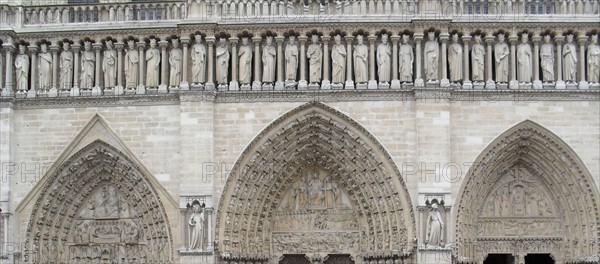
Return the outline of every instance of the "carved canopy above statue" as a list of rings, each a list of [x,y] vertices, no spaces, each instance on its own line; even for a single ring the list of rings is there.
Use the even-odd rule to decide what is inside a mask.
[[[365,129],[345,115],[320,103],[309,103],[294,110],[280,118],[266,128],[248,147],[234,166],[227,180],[219,206],[217,225],[217,239],[221,256],[232,261],[268,261],[273,264],[284,254],[336,253],[369,258],[405,258],[414,247],[415,225],[411,202],[400,174],[387,152]],[[311,249],[311,245],[322,245],[317,249]]]

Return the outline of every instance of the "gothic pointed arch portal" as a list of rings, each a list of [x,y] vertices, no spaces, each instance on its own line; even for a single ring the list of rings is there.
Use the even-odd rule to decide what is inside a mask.
[[[522,263],[527,254],[550,254],[556,263],[597,263],[600,254],[598,244],[600,227],[599,198],[597,188],[589,172],[571,148],[550,131],[531,121],[524,121],[505,132],[484,150],[468,173],[460,190],[456,208],[455,238],[457,263],[481,263],[490,254],[509,254],[517,258],[516,263]]]
[[[276,263],[286,255],[303,255],[311,259],[311,263],[324,261],[331,254],[350,254],[358,264],[366,260],[399,260],[411,258],[414,249],[415,223],[411,202],[405,185],[397,168],[389,155],[377,141],[362,126],[343,114],[320,103],[313,102],[303,105],[286,114],[271,124],[254,139],[236,162],[226,182],[223,194],[220,200],[217,222],[217,237],[219,254],[225,263],[236,263],[241,261],[259,263]]]
[[[96,140],[80,150],[60,165],[49,177],[43,186],[35,204],[27,226],[24,261],[34,263],[167,263],[172,261],[172,237],[166,213],[157,193],[148,177],[138,165],[122,152],[100,140]]]

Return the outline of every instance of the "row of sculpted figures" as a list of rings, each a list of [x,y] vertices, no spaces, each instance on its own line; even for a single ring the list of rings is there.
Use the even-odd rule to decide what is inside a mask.
[[[598,43],[598,31],[578,32],[570,30],[560,33],[548,31],[510,33],[501,29],[490,34],[479,30],[469,33],[454,31],[443,33],[432,28],[421,33],[405,31],[396,34],[385,30],[374,33],[358,30],[351,34],[338,30],[331,32],[327,35],[315,30],[302,34],[292,31],[280,35],[270,32],[257,36],[245,31],[234,37],[227,33],[219,33],[209,37],[197,32],[188,38],[173,36],[161,38],[151,36],[142,40],[130,37],[120,40],[109,37],[96,41],[87,38],[76,42],[68,39],[53,42],[42,40],[32,44],[24,41],[4,43],[5,62],[9,65],[4,76],[2,95],[19,97],[119,94],[167,93],[171,91],[194,89],[242,90],[325,89],[394,89],[426,86],[465,88],[577,88],[581,89],[600,88],[600,47]]]

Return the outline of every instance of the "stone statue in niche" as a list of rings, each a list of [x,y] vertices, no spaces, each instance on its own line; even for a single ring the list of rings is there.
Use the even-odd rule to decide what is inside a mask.
[[[15,61],[16,74],[17,88],[18,91],[28,91],[29,67],[30,66],[29,57],[25,51],[26,47],[23,45],[19,45],[19,54],[16,56]]]
[[[146,51],[145,55],[146,65],[146,87],[151,88],[157,88],[159,85],[159,75],[160,65],[161,59],[159,50],[156,48],[157,40],[153,38],[154,39],[150,39],[150,48]]]
[[[216,72],[216,76],[218,84],[225,85],[227,84],[229,64],[230,55],[225,38],[219,38],[219,45],[216,49],[216,60],[217,64],[216,67],[217,71]]]
[[[242,42],[238,50],[237,56],[239,57],[238,61],[239,67],[239,80],[240,84],[251,84],[252,56],[253,56],[251,47],[248,43],[248,38],[243,36]]]
[[[116,52],[113,47],[113,42],[109,39],[106,43],[106,49],[104,53],[102,66],[104,74],[104,88],[114,88],[116,85],[116,73],[117,69],[116,68],[117,56]]]
[[[262,55],[263,68],[262,81],[265,83],[271,83],[275,82],[276,62],[276,55],[277,57],[276,49],[273,44],[273,36],[266,36],[266,42],[263,48]]]
[[[96,59],[94,54],[91,50],[91,42],[85,40],[84,45],[84,49],[81,55],[81,79],[80,88],[85,89],[90,89],[94,86],[94,82],[95,72],[94,73]]]
[[[196,200],[192,205],[192,213],[188,221],[190,227],[189,236],[189,250],[202,250],[203,248],[204,221],[205,221],[204,211],[204,207],[202,207]]]
[[[128,48],[125,55],[125,66],[124,66],[126,81],[126,88],[132,90],[130,89],[135,89],[138,83],[139,55],[135,48],[135,44],[134,40],[128,40],[127,44]]]
[[[424,51],[425,76],[428,81],[433,81],[438,80],[439,50],[439,45],[437,40],[435,37],[435,32],[428,32],[428,40],[425,44]]]
[[[285,50],[286,67],[285,65],[286,82],[293,82],[296,80],[297,76],[298,59],[299,51],[296,43],[296,39],[294,35],[290,35]]]
[[[354,47],[353,57],[354,63],[354,79],[356,83],[364,83],[368,82],[368,48],[363,42],[363,36],[359,34],[356,38],[358,43]]]
[[[61,69],[60,74],[60,89],[65,90],[70,90],[73,85],[73,53],[70,49],[70,43],[66,41],[63,44],[63,50],[60,56],[60,65]]]
[[[321,73],[322,67],[322,51],[321,44],[318,43],[318,35],[312,35],[311,38],[312,43],[309,46],[307,50],[307,56],[309,60],[309,83],[318,83],[321,81],[322,71]]]
[[[527,83],[531,82],[532,78],[532,52],[531,47],[528,42],[528,33],[522,33],[521,38],[522,43],[518,46],[517,50],[518,74],[518,81],[523,83]]]
[[[403,83],[413,83],[413,69],[414,55],[412,46],[409,43],[409,35],[403,34],[399,50],[399,67],[400,81]]]
[[[590,83],[600,83],[600,47],[598,43],[598,35],[591,36],[591,41],[588,46],[587,57],[587,64],[588,76],[587,78]]]
[[[551,36],[552,35],[548,34],[544,36],[544,44],[541,45],[540,52],[540,60],[541,58],[540,66],[542,70],[542,77],[544,82],[552,82],[555,80],[554,73],[554,62],[555,64],[554,55],[554,46],[551,42]]]
[[[484,74],[485,66],[485,53],[486,55],[485,47],[481,43],[481,36],[477,34],[474,38],[474,44],[472,47],[471,57],[472,67],[472,77],[473,81],[477,81],[481,82],[485,80]]]
[[[324,206],[324,196],[323,185],[321,180],[317,174],[314,174],[308,183],[309,189],[309,196],[310,208],[323,208]]]
[[[171,40],[172,44],[172,48],[169,54],[169,64],[170,68],[169,81],[169,87],[174,88],[179,86],[182,80],[182,65],[183,53],[179,45],[179,39],[175,38]]]
[[[443,246],[443,233],[444,223],[441,215],[438,209],[438,203],[433,203],[428,214],[427,221],[427,228],[426,245],[429,246],[435,246],[433,247]]]
[[[39,77],[39,85],[40,89],[45,90],[52,88],[52,55],[48,51],[48,47],[46,43],[41,44],[41,49],[39,55],[38,69],[39,69],[38,75]]]
[[[206,55],[206,47],[201,43],[202,39],[202,35],[196,35],[195,38],[196,43],[193,46],[191,50],[192,54],[191,53],[192,67],[192,83],[196,84],[205,83]]]
[[[391,49],[389,43],[389,38],[387,34],[382,34],[381,39],[382,42],[378,45],[377,50],[378,79],[380,83],[386,83],[390,82],[391,64],[391,55],[392,57]]]
[[[345,47],[341,42],[341,37],[339,34],[334,36],[334,44],[332,47],[331,58],[332,56],[332,83],[344,83],[345,79],[346,65],[346,61],[347,53]]]
[[[505,42],[505,35],[501,33],[498,36],[498,43],[495,45],[494,50],[496,70],[495,82],[505,83],[508,82],[509,71],[508,60],[508,56],[510,53],[509,47]]]
[[[578,62],[576,46],[573,42],[574,36],[570,34],[566,36],[566,43],[563,48],[563,80],[572,82],[576,81],[577,75],[577,60]]]
[[[448,58],[450,77],[450,82],[458,82],[463,80],[462,62],[463,52],[463,48],[458,42],[459,37],[458,33],[452,34],[452,42],[448,48],[449,51]]]

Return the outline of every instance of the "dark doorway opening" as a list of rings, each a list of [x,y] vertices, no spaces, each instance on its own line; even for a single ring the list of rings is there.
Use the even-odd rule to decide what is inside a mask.
[[[310,263],[306,257],[302,254],[284,254],[284,258],[280,261],[279,260],[279,264],[310,264]]]
[[[354,264],[355,262],[351,259],[350,255],[338,254],[331,254],[333,255],[329,255],[327,259],[324,263],[325,264]]]
[[[555,263],[553,259],[551,258],[550,254],[527,254],[525,257],[525,264],[553,264]]]
[[[486,264],[514,264],[514,258],[512,255],[508,254],[489,254],[483,263]]]

